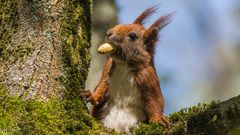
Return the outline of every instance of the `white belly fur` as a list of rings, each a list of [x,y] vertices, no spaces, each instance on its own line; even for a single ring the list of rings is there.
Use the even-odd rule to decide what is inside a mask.
[[[129,73],[130,69],[126,63],[117,63],[111,76],[109,83],[109,100],[106,105],[106,109],[107,108],[109,113],[102,120],[103,124],[107,127],[116,129],[116,130],[121,132],[123,131],[128,132],[130,127],[132,127],[136,125],[139,121],[143,121],[147,118],[146,117],[144,110],[144,104],[142,100],[140,91],[134,86],[133,81],[133,75]]]

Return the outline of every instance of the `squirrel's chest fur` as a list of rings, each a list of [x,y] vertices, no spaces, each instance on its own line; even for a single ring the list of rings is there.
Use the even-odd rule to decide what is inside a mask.
[[[140,121],[145,121],[146,119],[146,115],[144,109],[144,103],[142,99],[140,90],[138,90],[134,84],[134,77],[130,70],[129,66],[124,62],[122,63],[116,63],[109,81],[109,88],[108,92],[109,98],[105,106],[107,114],[106,115],[102,120],[103,123],[106,127],[113,128],[120,131],[128,131],[129,127],[131,127],[135,125]]]

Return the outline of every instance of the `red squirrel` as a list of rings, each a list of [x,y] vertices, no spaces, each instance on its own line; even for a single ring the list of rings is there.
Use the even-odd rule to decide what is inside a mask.
[[[91,112],[92,116],[101,121],[106,127],[115,129],[121,132],[128,132],[130,127],[134,127],[140,122],[146,122],[148,121],[165,125],[169,125],[169,120],[163,115],[164,105],[164,101],[159,82],[154,65],[154,56],[156,43],[158,40],[158,32],[169,23],[173,13],[159,17],[147,30],[143,25],[146,19],[156,11],[157,7],[153,6],[148,8],[136,18],[136,20],[131,24],[123,24],[117,25],[107,31],[106,42],[114,46],[115,50],[108,53],[109,57],[105,64],[100,81],[93,93],[87,90],[82,91],[80,95],[86,98],[87,101],[92,103],[94,106]]]

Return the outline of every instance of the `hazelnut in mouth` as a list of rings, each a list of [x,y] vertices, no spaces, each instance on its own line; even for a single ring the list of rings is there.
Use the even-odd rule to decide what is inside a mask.
[[[111,54],[116,51],[116,46],[108,43],[105,43],[103,44],[99,47],[97,51],[99,52],[97,53],[104,54]]]

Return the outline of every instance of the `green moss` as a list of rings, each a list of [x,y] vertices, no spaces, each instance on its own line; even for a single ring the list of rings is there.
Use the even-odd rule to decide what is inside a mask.
[[[0,133],[3,134],[99,134],[102,132],[109,132],[99,124],[90,116],[87,113],[83,108],[84,108],[80,100],[66,100],[52,99],[46,102],[34,100],[28,100],[24,101],[18,97],[13,97],[8,95],[6,91],[2,88],[0,88],[0,101],[1,99],[0,106]]]
[[[162,135],[164,131],[163,129],[164,129],[162,125],[158,124],[154,124],[154,123],[147,124],[141,123],[138,127],[131,129],[131,132],[138,135]]]
[[[142,134],[146,135],[150,134],[151,135],[160,135],[164,134],[177,135],[181,135],[188,134],[188,123],[190,119],[194,119],[194,117],[199,115],[200,113],[204,112],[209,109],[214,107],[216,104],[216,102],[212,102],[212,103],[208,105],[206,104],[199,104],[198,106],[194,106],[187,109],[183,109],[170,115],[169,118],[171,122],[171,123],[170,127],[164,127],[158,124],[152,124],[154,123],[148,124],[140,124],[140,126],[132,130],[133,133],[138,135],[142,135]],[[196,122],[199,122],[200,118],[199,120],[194,121]]]
[[[239,96],[223,102],[217,102],[213,101],[212,103],[208,104],[199,104],[198,106],[194,106],[187,109],[183,109],[170,115],[169,118],[171,122],[171,126],[167,128],[162,128],[162,126],[154,124],[142,124],[137,128],[131,130],[135,134],[150,134],[185,135],[210,135],[208,134],[215,135],[219,135],[234,134],[239,133],[240,119],[240,96]]]
[[[0,61],[4,61],[6,60],[11,63],[13,63],[34,51],[35,50],[34,43],[30,42],[31,41],[26,41],[25,43],[20,46],[17,47],[13,49],[7,48],[2,51],[2,55],[0,57]]]
[[[34,45],[33,43],[29,41],[24,41],[26,42],[20,45],[20,46],[14,48],[14,50],[12,46],[11,48],[11,42],[13,34],[17,31],[18,27],[18,19],[17,4],[17,0],[4,0],[0,2],[0,62],[2,62],[6,60],[11,63],[13,63],[17,61],[18,59],[22,58],[26,55],[33,51],[34,51]]]
[[[17,0],[4,0],[0,2],[0,62],[2,58],[2,57],[6,57],[6,56],[5,50],[11,42],[11,38],[14,33],[16,32],[18,16],[17,18]]]
[[[206,134],[226,134],[234,128],[239,125],[240,125],[240,96],[239,96],[237,97],[236,97],[224,102],[216,104],[212,106],[208,109],[206,111],[202,112],[197,115],[195,115],[189,119],[187,125],[190,133],[195,134],[199,133]]]
[[[239,135],[240,131],[240,126],[236,126],[238,127],[232,129],[228,134],[229,135]]]
[[[92,2],[87,0],[82,0],[81,2],[77,1],[68,1],[66,7],[63,17],[61,19],[62,51],[62,55],[64,66],[63,68],[65,76],[62,76],[62,82],[66,88],[65,97],[69,99],[74,99],[79,98],[79,94],[80,90],[84,88],[84,85],[88,71],[89,64],[90,58],[90,45],[91,17],[90,19],[91,13],[91,6],[90,6]]]
[[[168,131],[169,133],[174,134],[186,134],[190,133],[193,134],[195,133],[194,130],[196,124],[202,124],[204,125],[206,121],[209,122],[216,117],[213,112],[213,115],[208,114],[206,118],[201,117],[201,115],[206,113],[207,110],[211,110],[215,108],[217,104],[216,102],[212,102],[212,103],[208,105],[206,104],[198,104],[198,106],[194,106],[187,109],[183,109],[178,112],[174,113],[171,115],[170,116],[171,121],[173,122],[173,126],[171,130]],[[193,121],[194,119],[194,123]]]
[[[103,132],[112,132],[111,130],[107,130],[98,122],[87,113],[84,105],[79,97],[80,89],[84,89],[84,82],[86,79],[90,58],[89,48],[90,48],[90,29],[91,22],[90,18],[91,14],[91,1],[86,1],[83,0],[79,1],[67,1],[61,20],[61,35],[63,66],[63,72],[64,74],[61,79],[61,83],[65,86],[64,97],[61,99],[49,99],[48,101],[28,100],[23,100],[19,97],[10,96],[4,88],[0,87],[0,134],[92,134],[94,135]],[[0,3],[0,18],[1,16],[0,33],[1,37],[0,42],[0,61],[4,61],[6,59],[10,60],[10,62],[14,62],[34,50],[34,44],[28,41],[24,44],[13,50],[11,50],[9,46],[11,43],[11,38],[17,27],[17,13],[16,8],[17,1],[5,1]]]

